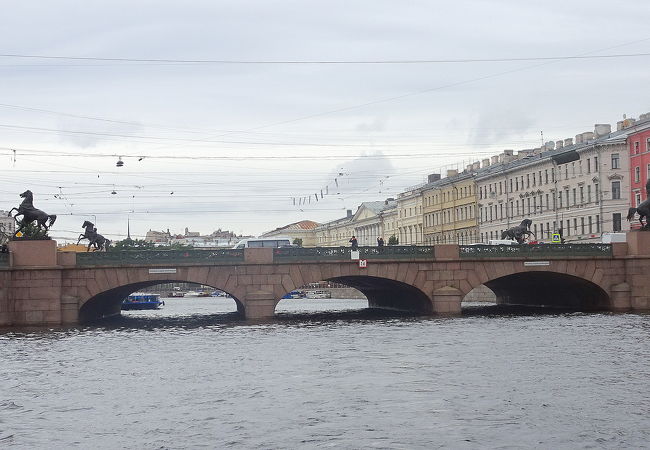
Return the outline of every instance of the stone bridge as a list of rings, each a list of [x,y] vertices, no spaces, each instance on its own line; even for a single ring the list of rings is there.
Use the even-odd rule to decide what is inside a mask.
[[[360,256],[367,264],[352,258],[349,248],[232,249],[173,251],[133,251],[98,253],[80,253],[56,252],[56,241],[14,241],[9,244],[10,254],[0,254],[0,326],[73,324],[86,322],[119,313],[122,300],[129,294],[160,283],[189,282],[211,286],[229,293],[233,297],[241,316],[256,319],[272,317],[277,304],[286,293],[311,282],[332,281],[356,288],[367,296],[370,307],[398,309],[424,314],[458,314],[463,298],[476,287],[484,285],[491,289],[500,303],[563,307],[582,310],[607,310],[622,311],[650,309],[650,233],[630,232],[627,243],[506,246],[459,246],[455,245],[378,247],[360,248]]]

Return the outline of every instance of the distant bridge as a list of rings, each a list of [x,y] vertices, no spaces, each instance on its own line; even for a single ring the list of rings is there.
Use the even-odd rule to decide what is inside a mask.
[[[366,267],[351,258],[351,249],[342,247],[308,248],[147,251],[126,251],[102,253],[80,253],[56,252],[56,241],[12,241],[9,254],[0,254],[0,325],[40,325],[80,323],[119,313],[122,299],[131,293],[160,283],[189,282],[211,286],[229,293],[233,298],[242,317],[257,319],[272,317],[277,304],[286,293],[311,282],[330,281],[353,287],[365,294],[371,307],[398,309],[424,314],[456,314],[460,312],[462,299],[474,288],[484,285],[494,291],[499,303],[552,306],[586,310],[649,310],[650,304],[650,233],[630,232],[627,243],[603,244],[556,244],[513,246],[460,246],[456,245],[361,247],[359,257],[367,262]]]

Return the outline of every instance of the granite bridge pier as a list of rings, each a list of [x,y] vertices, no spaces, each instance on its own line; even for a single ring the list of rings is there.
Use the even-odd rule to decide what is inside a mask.
[[[9,253],[0,254],[0,326],[40,326],[84,323],[119,313],[122,300],[131,293],[160,283],[189,282],[212,286],[228,293],[233,297],[240,315],[249,319],[272,318],[277,304],[285,294],[308,283],[322,281],[332,281],[356,288],[366,296],[371,307],[405,310],[423,314],[459,314],[464,296],[482,284],[493,290],[499,303],[559,307],[580,310],[641,311],[650,309],[650,232],[630,232],[626,243],[602,244],[557,244],[506,246],[461,245],[360,247],[360,260],[352,259],[350,249],[341,247],[311,248],[132,251],[84,253],[57,252],[55,240],[9,242]]]

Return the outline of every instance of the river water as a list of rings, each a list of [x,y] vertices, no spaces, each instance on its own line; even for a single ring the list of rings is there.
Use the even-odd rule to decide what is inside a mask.
[[[261,323],[236,320],[234,300],[225,298],[165,299],[165,307],[159,311],[129,312],[119,319],[91,326],[44,330],[0,329],[0,448],[161,449],[208,448],[377,448],[396,449],[465,448],[642,448],[650,444],[650,315],[565,313],[473,306],[454,318],[417,317],[371,312],[363,300],[282,300],[277,319]]]

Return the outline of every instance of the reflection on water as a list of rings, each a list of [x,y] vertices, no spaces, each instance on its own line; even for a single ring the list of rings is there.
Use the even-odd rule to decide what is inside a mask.
[[[650,335],[650,316],[635,314],[595,314],[467,304],[462,317],[428,317],[370,310],[363,300],[311,299],[282,300],[275,319],[264,321],[239,320],[233,299],[220,298],[165,298],[165,307],[157,311],[129,311],[121,317],[90,326],[32,330],[0,330],[0,447],[23,448],[299,448],[642,448],[650,441],[647,418],[650,413],[648,339]]]

